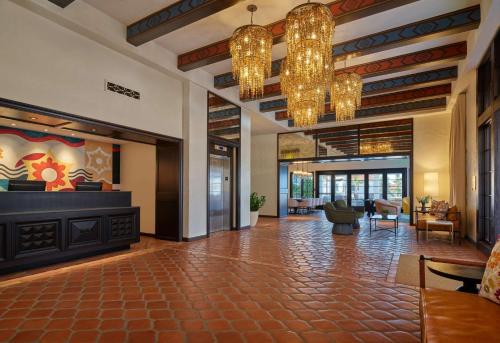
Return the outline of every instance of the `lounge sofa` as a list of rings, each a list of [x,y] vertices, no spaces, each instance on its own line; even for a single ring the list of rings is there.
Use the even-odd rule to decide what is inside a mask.
[[[454,236],[458,235],[459,240],[459,244],[461,244],[460,219],[460,213],[456,206],[452,206],[447,210],[445,220],[453,222],[453,234]],[[418,243],[419,237],[419,231],[426,231],[427,225],[427,221],[434,221],[437,219],[436,215],[429,211],[429,212],[425,214],[421,213],[417,213],[416,233]],[[448,226],[428,224],[428,231],[449,231]]]
[[[500,342],[498,327],[500,316],[500,306],[494,302],[474,294],[425,287],[425,260],[458,265],[486,266],[484,262],[465,261],[436,258],[427,258],[420,256],[420,306],[421,328],[421,342],[430,343],[494,342]]]

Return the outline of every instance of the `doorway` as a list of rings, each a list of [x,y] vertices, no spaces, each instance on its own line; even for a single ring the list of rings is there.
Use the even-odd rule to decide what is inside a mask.
[[[209,186],[210,190],[209,199],[209,211],[209,225],[210,233],[221,231],[226,231],[231,229],[231,202],[232,198],[231,191],[231,158],[227,156],[223,156],[212,154],[210,155],[209,172]]]

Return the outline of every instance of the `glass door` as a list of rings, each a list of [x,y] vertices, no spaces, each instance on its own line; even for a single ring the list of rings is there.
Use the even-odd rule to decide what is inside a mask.
[[[403,174],[401,173],[387,173],[387,200],[402,203],[403,193]]]
[[[351,174],[351,206],[364,206],[365,194],[365,174]]]
[[[495,242],[494,209],[494,176],[495,172],[494,167],[494,157],[492,147],[492,129],[491,122],[479,128],[479,134],[479,211],[479,240],[492,247]]]
[[[348,178],[347,174],[339,174],[334,176],[334,192],[335,200],[343,200],[347,202],[348,201],[347,196],[348,196],[347,187],[347,182]]]
[[[375,174],[369,174],[368,177],[368,197],[370,200],[383,199],[384,197],[383,190],[384,192],[383,181],[383,175],[382,173],[380,173]]]
[[[319,175],[318,178],[318,190],[319,190],[318,194],[319,198],[321,198],[326,202],[330,202],[332,199],[331,194],[332,188],[332,175]]]

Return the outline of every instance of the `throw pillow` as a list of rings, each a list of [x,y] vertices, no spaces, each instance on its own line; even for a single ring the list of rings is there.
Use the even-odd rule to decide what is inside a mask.
[[[500,240],[497,240],[495,245],[488,260],[486,268],[483,277],[479,294],[481,296],[499,304],[500,304]]]
[[[445,201],[439,201],[433,200],[432,202],[431,209],[430,211],[431,215],[435,215],[437,220],[445,220],[448,210],[449,204]]]
[[[452,206],[448,211],[446,220],[451,221],[455,221],[459,220],[459,217],[458,210],[457,206]]]

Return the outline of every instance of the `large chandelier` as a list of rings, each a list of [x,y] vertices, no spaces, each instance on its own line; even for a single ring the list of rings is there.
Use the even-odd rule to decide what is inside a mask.
[[[335,108],[336,120],[339,121],[351,120],[355,118],[355,110],[361,106],[362,80],[359,74],[355,73],[344,73],[335,77],[335,78],[331,84],[331,102]]]
[[[247,10],[251,12],[251,24],[240,27],[235,30],[230,41],[230,52],[232,59],[232,69],[233,77],[239,82],[240,90],[240,97],[251,98],[255,98],[263,95],[264,79],[271,76],[272,50],[272,35],[265,27],[253,24],[253,14],[258,8],[254,5],[248,5]]]
[[[326,66],[332,64],[332,55],[333,35],[335,23],[331,12],[328,7],[320,3],[309,2],[296,7],[289,12],[286,17],[286,31],[287,55],[289,66],[294,72],[296,76],[304,82],[308,81],[315,85],[324,82],[327,70]]]
[[[294,126],[301,127],[310,127],[317,123],[319,115],[324,114],[326,84],[325,80],[318,84],[310,83],[307,78],[304,79],[297,76],[292,68],[289,68],[287,57],[282,61],[280,77],[281,87],[282,94],[287,97],[287,109],[288,115],[294,122]]]

